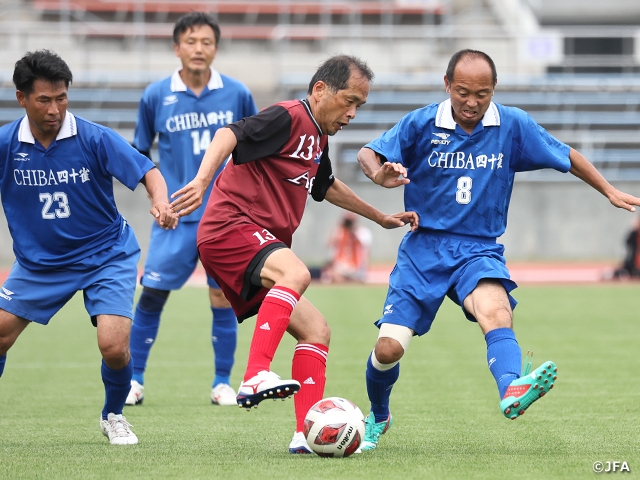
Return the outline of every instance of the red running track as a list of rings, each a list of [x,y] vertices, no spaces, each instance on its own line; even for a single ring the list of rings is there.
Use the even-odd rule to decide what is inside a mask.
[[[609,263],[521,263],[515,262],[508,265],[513,280],[519,284],[574,284],[597,283],[608,279],[616,266]],[[366,283],[377,285],[386,285],[393,265],[374,265],[369,270]],[[187,284],[206,286],[204,270],[200,268],[195,271]],[[4,282],[9,272],[9,268],[0,269],[0,283]]]

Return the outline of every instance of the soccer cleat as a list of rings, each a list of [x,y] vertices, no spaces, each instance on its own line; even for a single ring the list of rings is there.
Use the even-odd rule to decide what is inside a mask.
[[[275,399],[280,398],[284,400],[299,391],[300,387],[300,383],[294,380],[282,380],[276,373],[269,371],[260,371],[255,376],[244,382],[240,386],[236,400],[237,405],[241,408],[246,408],[248,412],[252,407],[256,407],[261,401],[271,398]]]
[[[506,418],[515,419],[524,414],[527,408],[537,400],[542,397],[552,389],[557,378],[557,367],[553,362],[547,361],[531,373],[527,374],[529,369],[525,367],[525,375],[515,380],[509,385],[503,398],[500,403],[500,408]]]
[[[138,443],[138,438],[130,429],[131,426],[126,420],[124,416],[120,414],[109,413],[106,421],[101,419],[100,424],[102,433],[107,437],[112,445],[130,445]]]
[[[313,452],[309,447],[303,432],[295,432],[291,442],[289,446],[289,454],[312,454]]]
[[[232,387],[227,384],[221,383],[213,387],[211,394],[211,403],[223,406],[233,406],[237,405],[236,397],[236,393]]]
[[[125,401],[125,405],[133,405],[142,404],[144,396],[143,391],[144,393],[144,386],[139,383],[135,380],[131,380],[131,388],[127,397]]]
[[[359,450],[365,451],[366,450],[371,450],[376,448],[379,440],[380,435],[384,434],[392,425],[392,417],[390,413],[386,420],[378,423],[375,422],[375,417],[372,411],[370,412],[365,419],[365,435]]]

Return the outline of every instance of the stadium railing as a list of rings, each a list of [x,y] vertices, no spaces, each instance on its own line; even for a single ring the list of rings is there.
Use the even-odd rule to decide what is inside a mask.
[[[208,11],[214,13],[250,14],[267,14],[274,15],[287,14],[291,15],[320,14],[341,15],[357,13],[373,15],[390,14],[415,15],[427,13],[434,14],[442,14],[446,12],[447,3],[438,0],[404,1],[389,0],[385,1],[369,1],[365,0],[337,1],[289,0],[282,1],[256,0],[226,0],[204,1],[140,0],[121,1],[101,0],[33,0],[32,5],[37,10],[48,12],[59,12],[65,10],[97,12],[127,12],[144,11],[155,12],[159,11],[180,13],[192,11]]]
[[[92,0],[32,0],[32,8],[43,17],[66,19],[69,30],[76,35],[94,37],[130,37],[169,38],[173,29],[172,23],[178,15],[192,11],[206,11],[219,17],[224,29],[224,39],[271,40],[277,39],[300,40],[321,40],[330,36],[351,36],[354,29],[385,24],[418,25],[439,23],[449,10],[449,0],[315,1],[302,0],[260,1],[243,0],[191,1],[147,0],[114,1]]]

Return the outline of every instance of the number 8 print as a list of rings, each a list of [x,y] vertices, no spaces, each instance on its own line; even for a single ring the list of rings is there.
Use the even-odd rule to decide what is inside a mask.
[[[457,203],[465,205],[470,203],[471,199],[472,178],[465,176],[459,178],[457,182],[457,186],[456,199]]]

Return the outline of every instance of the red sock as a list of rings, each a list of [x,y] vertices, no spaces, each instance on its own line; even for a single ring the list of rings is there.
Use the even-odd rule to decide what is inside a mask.
[[[244,377],[244,381],[248,380],[260,371],[270,369],[270,365],[280,342],[288,326],[291,314],[301,296],[294,291],[283,286],[275,286],[268,292],[259,309],[255,327],[250,347],[248,362]]]
[[[296,420],[296,432],[303,432],[304,419],[310,407],[323,398],[324,391],[326,380],[326,361],[328,353],[328,347],[320,344],[298,344],[295,349],[292,365],[292,378],[301,384],[301,389],[294,397],[294,401]]]

